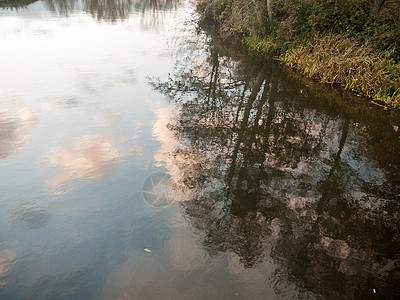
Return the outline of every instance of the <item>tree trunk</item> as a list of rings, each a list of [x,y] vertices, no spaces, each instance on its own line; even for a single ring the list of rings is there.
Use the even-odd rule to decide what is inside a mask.
[[[260,9],[258,0],[253,0],[255,7],[254,5],[255,10],[255,14],[258,22],[260,26],[262,26],[264,21],[263,18],[262,14],[262,10]]]
[[[375,14],[379,13],[379,12],[385,1],[386,0],[374,0],[373,3],[372,13]],[[266,0],[268,1],[270,0]]]
[[[271,19],[272,18],[273,10],[273,0],[267,0],[267,11],[268,19]],[[380,0],[376,0],[374,1],[378,1]]]

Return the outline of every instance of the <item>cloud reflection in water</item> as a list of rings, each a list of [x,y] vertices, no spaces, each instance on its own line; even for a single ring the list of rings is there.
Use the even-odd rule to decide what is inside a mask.
[[[0,287],[6,285],[8,282],[6,275],[12,269],[16,255],[15,251],[7,249],[3,250],[0,250]]]
[[[27,109],[23,108],[19,108],[16,117],[7,112],[0,112],[0,160],[6,159],[14,154],[16,151],[24,146],[26,141],[30,135],[31,128],[37,121],[37,117],[33,116]]]
[[[80,180],[97,180],[106,178],[112,176],[116,168],[121,161],[120,150],[115,146],[111,140],[101,136],[95,135],[75,138],[70,147],[66,148],[57,147],[50,150],[47,155],[47,163],[57,168],[57,172],[47,183],[47,188],[50,193],[58,194],[66,191],[78,185]]]

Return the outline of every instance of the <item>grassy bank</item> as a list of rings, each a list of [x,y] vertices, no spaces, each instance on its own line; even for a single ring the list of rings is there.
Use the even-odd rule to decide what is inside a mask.
[[[283,45],[267,38],[262,38],[248,37],[243,40],[253,49],[265,53],[279,53],[279,59],[291,67],[298,70],[308,77],[312,78],[322,83],[335,84],[339,84],[348,89],[384,104],[396,107],[400,107],[400,64],[396,63],[394,59],[387,56],[383,53],[377,53],[368,44],[361,45],[342,35],[317,35],[310,40],[297,41],[297,43],[288,45]]]
[[[287,1],[274,0],[266,1],[256,0],[252,1],[236,0],[201,0],[198,7],[203,18],[214,22],[225,36],[240,36],[249,47],[259,52],[276,55],[281,61],[311,78],[324,83],[337,84],[380,103],[400,108],[400,1],[394,0],[335,0],[305,0]]]

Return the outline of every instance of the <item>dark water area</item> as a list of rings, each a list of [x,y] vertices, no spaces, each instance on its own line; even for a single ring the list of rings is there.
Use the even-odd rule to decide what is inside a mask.
[[[343,90],[310,82],[273,60],[256,57],[219,39],[213,32],[198,26],[193,3],[168,0],[131,1],[47,0],[0,12],[0,299],[395,299],[400,297],[400,156],[400,113],[396,110],[384,109]]]

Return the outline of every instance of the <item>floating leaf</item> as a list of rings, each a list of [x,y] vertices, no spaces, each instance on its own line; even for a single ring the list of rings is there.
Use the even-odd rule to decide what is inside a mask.
[[[149,253],[153,252],[149,249],[147,248],[146,248],[143,250]]]

